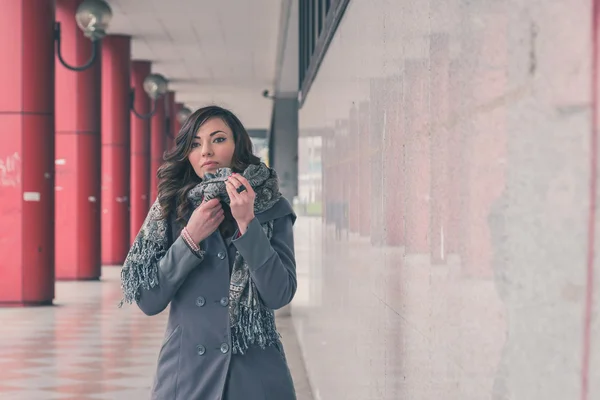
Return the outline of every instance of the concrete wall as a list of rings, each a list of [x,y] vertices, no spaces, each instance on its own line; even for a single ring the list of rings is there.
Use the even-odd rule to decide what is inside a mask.
[[[591,233],[600,221],[592,212],[597,168],[592,162],[593,113],[597,104],[593,100],[592,1],[461,1],[457,0],[383,1],[352,0],[299,115],[300,135],[323,135],[323,218],[301,222],[297,232],[299,256],[302,260],[301,283],[293,314],[314,390],[319,399],[476,399],[564,400],[600,398],[600,325],[598,316],[600,275],[594,254],[600,243]]]

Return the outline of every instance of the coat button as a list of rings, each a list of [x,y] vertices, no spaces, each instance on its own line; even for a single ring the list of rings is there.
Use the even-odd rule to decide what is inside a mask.
[[[222,251],[217,254],[218,258],[222,260],[225,259],[225,253]]]
[[[201,307],[205,305],[205,301],[206,302],[204,297],[201,296],[196,299],[196,305],[199,307]]]
[[[220,304],[224,307],[228,306],[229,302],[228,298],[227,297],[223,297],[222,299],[221,297]]]
[[[229,350],[229,345],[226,343],[222,343],[220,349],[223,354],[226,354]]]
[[[206,350],[204,346],[202,345],[198,345],[197,348],[197,354],[201,356],[205,354]]]

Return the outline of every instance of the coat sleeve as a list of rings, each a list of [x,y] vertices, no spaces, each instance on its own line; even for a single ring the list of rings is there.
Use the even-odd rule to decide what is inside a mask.
[[[139,298],[137,301],[139,308],[147,315],[154,315],[158,314],[164,310],[183,283],[191,271],[195,269],[203,259],[201,255],[198,255],[190,249],[180,235],[173,243],[162,259],[158,263],[158,285],[149,290],[141,289]]]
[[[296,264],[294,252],[293,221],[291,214],[274,220],[272,237],[269,241],[257,217],[250,223],[245,233],[233,241],[238,251],[248,264],[252,278],[265,306],[274,310],[281,308],[291,302],[295,294],[297,286],[296,271]]]

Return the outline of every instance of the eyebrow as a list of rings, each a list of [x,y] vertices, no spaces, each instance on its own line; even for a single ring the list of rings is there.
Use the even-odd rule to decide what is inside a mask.
[[[209,135],[211,137],[218,133],[222,133],[227,134],[224,131],[218,130],[213,132]],[[195,138],[200,139],[200,137],[196,135]]]

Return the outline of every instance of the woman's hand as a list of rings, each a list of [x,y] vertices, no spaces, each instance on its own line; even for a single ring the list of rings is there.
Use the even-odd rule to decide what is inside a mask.
[[[244,234],[249,224],[255,218],[254,209],[255,193],[247,180],[242,175],[234,173],[230,176],[226,182],[226,187],[230,200],[230,206],[232,215],[237,222],[240,233]],[[237,189],[243,185],[245,189],[238,193]]]
[[[186,227],[194,242],[198,244],[212,234],[218,227],[224,219],[224,212],[220,203],[219,199],[213,199],[206,202],[204,202],[194,210],[188,222]]]

